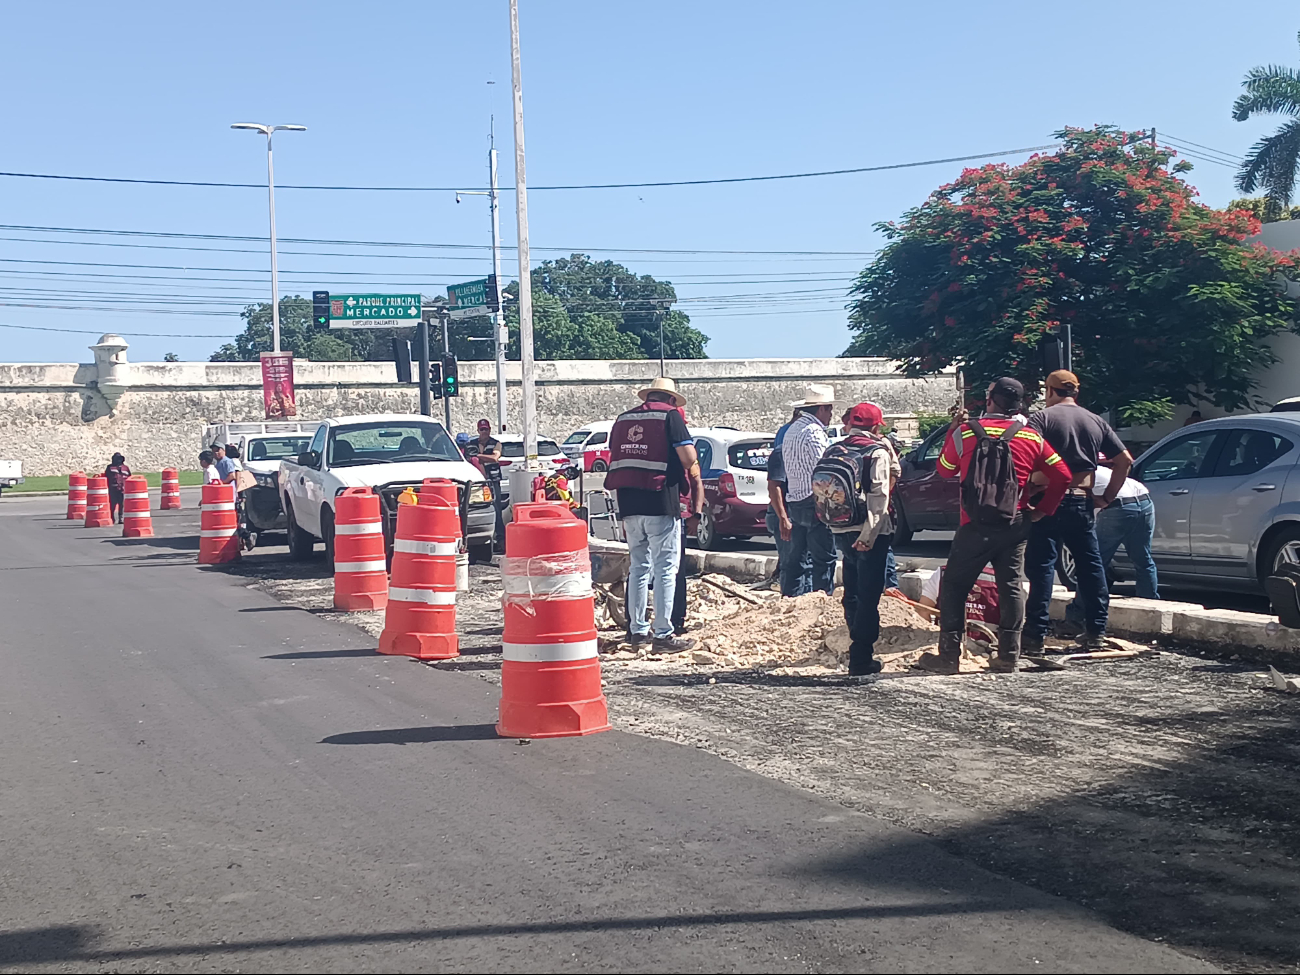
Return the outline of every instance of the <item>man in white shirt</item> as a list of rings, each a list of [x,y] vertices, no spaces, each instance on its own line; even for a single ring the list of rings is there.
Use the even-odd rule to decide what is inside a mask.
[[[782,595],[793,597],[804,593],[801,568],[806,554],[811,560],[811,589],[832,593],[836,560],[835,546],[831,530],[819,521],[815,514],[811,483],[813,471],[830,444],[826,428],[833,415],[834,388],[826,384],[810,384],[804,399],[789,404],[800,411],[800,417],[790,425],[782,442],[782,454],[787,479],[786,508],[792,525],[787,556],[781,564]]]
[[[1099,465],[1094,473],[1093,496],[1096,508],[1095,526],[1102,563],[1110,578],[1110,564],[1122,543],[1135,571],[1136,595],[1141,598],[1159,599],[1157,571],[1152,554],[1152,542],[1155,524],[1154,505],[1147,487],[1133,477],[1127,477],[1111,503],[1105,505],[1103,495],[1111,480],[1112,473],[1109,467]],[[1077,596],[1067,607],[1067,619],[1080,622],[1082,609]]]

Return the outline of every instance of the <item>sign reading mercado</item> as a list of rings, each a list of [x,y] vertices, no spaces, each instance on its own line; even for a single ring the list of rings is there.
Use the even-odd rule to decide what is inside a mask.
[[[422,301],[420,294],[385,295],[381,294],[330,294],[330,329],[389,328],[418,323],[420,319]]]

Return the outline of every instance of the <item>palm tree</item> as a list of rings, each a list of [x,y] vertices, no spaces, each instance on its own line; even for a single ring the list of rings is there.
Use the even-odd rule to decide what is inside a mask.
[[[1289,205],[1295,185],[1297,167],[1300,163],[1300,70],[1276,64],[1252,68],[1243,82],[1245,93],[1239,96],[1233,107],[1233,118],[1240,122],[1258,114],[1279,114],[1292,117],[1272,135],[1262,139],[1251,148],[1236,178],[1236,186],[1245,193],[1251,193],[1260,188],[1264,189],[1270,208],[1280,209]]]

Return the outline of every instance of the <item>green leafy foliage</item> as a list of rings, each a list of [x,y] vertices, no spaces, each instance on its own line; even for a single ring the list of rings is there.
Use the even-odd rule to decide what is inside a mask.
[[[1268,197],[1248,197],[1231,200],[1224,209],[1231,210],[1244,210],[1250,213],[1262,223],[1267,223],[1300,219],[1300,206],[1283,207],[1274,200]]]
[[[1244,91],[1233,104],[1232,115],[1236,121],[1245,121],[1256,115],[1279,115],[1290,117],[1274,133],[1259,140],[1249,151],[1236,178],[1236,186],[1243,192],[1250,193],[1262,187],[1274,212],[1288,207],[1294,190],[1297,167],[1300,163],[1300,70],[1276,64],[1252,68],[1242,83]]]
[[[923,412],[917,414],[919,438],[923,439],[940,427],[948,426],[952,417],[946,413],[933,413]]]
[[[281,349],[293,352],[296,357],[318,361],[379,361],[392,359],[391,339],[395,334],[408,337],[414,332],[414,328],[366,330],[317,330],[312,326],[312,300],[298,296],[286,297],[280,300]],[[233,343],[226,343],[211,356],[211,361],[257,361],[261,352],[273,350],[271,304],[267,302],[246,307],[241,314],[246,326]]]
[[[1073,329],[1074,360],[1089,406],[1131,416],[1156,416],[1173,404],[1206,400],[1228,409],[1247,406],[1254,372],[1275,359],[1261,340],[1290,327],[1294,306],[1277,285],[1280,275],[1296,268],[1296,257],[1241,243],[1260,222],[1244,210],[1217,211],[1194,202],[1195,190],[1167,170],[1170,154],[1109,127],[1058,132],[1064,144],[1056,154],[1033,157],[1021,166],[991,165],[966,171],[895,223],[878,225],[889,244],[855,281],[849,326],[857,333],[846,355],[883,355],[900,359],[908,375],[923,375],[960,363],[972,388],[980,390],[997,375],[1014,375],[1036,392],[1043,378],[1040,343],[1067,321]]]

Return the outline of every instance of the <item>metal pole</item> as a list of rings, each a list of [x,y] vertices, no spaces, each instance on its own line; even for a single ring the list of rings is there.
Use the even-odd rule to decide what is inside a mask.
[[[271,276],[273,326],[273,352],[280,352],[280,327],[277,256],[272,147],[272,132],[267,130],[267,150],[270,238]]]
[[[451,350],[449,336],[450,319],[448,314],[444,314],[440,317],[443,340],[443,347],[444,355],[443,359],[444,379],[443,397],[445,422],[445,428],[450,435],[451,432],[451,409],[450,398],[447,394],[445,373],[447,357]]]
[[[420,413],[426,416],[431,416],[431,404],[429,382],[430,365],[429,324],[427,320],[422,318],[417,330],[420,375],[419,382],[419,391]]]
[[[666,377],[665,366],[664,322],[665,315],[661,310],[659,326],[660,350],[660,377]]]
[[[511,43],[517,230],[518,242],[520,337],[522,385],[522,427],[526,468],[536,467],[538,456],[537,410],[533,348],[533,320],[528,229],[522,89],[518,16],[518,0],[509,0]]]
[[[502,278],[499,243],[500,239],[498,193],[498,164],[493,135],[493,144],[489,151],[490,179],[489,199],[492,230],[493,271],[497,285],[498,310],[493,316],[495,348],[498,432],[505,432],[507,421],[507,388],[505,371],[506,353],[505,317],[501,305]]]

